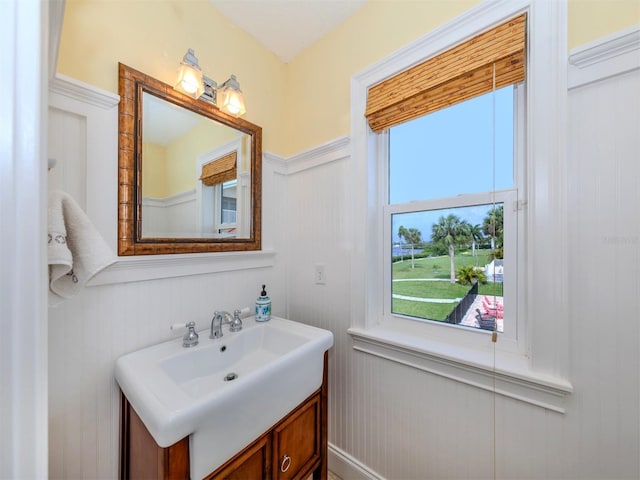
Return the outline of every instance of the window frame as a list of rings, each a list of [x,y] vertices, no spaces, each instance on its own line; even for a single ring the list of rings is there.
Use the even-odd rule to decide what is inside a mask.
[[[352,303],[350,332],[355,350],[371,354],[560,412],[564,412],[566,398],[572,391],[569,375],[568,355],[566,205],[566,1],[516,0],[510,2],[486,1],[352,78],[351,91],[352,171],[354,198],[351,223],[354,229],[351,294]],[[518,208],[527,209],[526,219],[517,227],[524,237],[523,268],[518,269],[518,333],[515,345],[500,339],[496,345],[484,332],[394,317],[386,318],[382,299],[385,291],[384,266],[377,258],[385,247],[383,217],[386,179],[381,171],[380,152],[385,150],[383,136],[371,132],[364,116],[367,88],[525,11],[528,19],[527,33],[528,37],[525,125],[520,125],[526,140],[518,143],[527,159],[525,171],[521,172],[527,196],[516,200]],[[553,269],[554,275],[545,275],[547,269]]]
[[[222,219],[223,215],[223,203],[224,185],[229,182],[225,182],[224,183],[218,184],[214,186],[214,209],[215,219],[214,221],[215,229],[220,235],[221,230],[232,229],[237,229],[237,222],[232,222],[224,223]],[[236,207],[235,211],[237,217],[237,194],[240,185],[237,179],[230,181],[231,182],[236,182],[235,186],[236,188]]]
[[[391,229],[391,218],[393,214],[462,207],[474,205],[489,204],[493,202],[504,204],[504,223],[510,227],[505,229],[505,252],[512,252],[505,260],[504,297],[508,297],[510,301],[505,302],[504,329],[501,333],[498,348],[513,353],[525,353],[526,347],[524,340],[524,324],[521,306],[527,301],[522,289],[518,290],[517,285],[522,284],[519,278],[526,260],[524,256],[526,235],[523,230],[527,210],[521,207],[526,200],[526,187],[523,176],[526,166],[525,153],[523,147],[526,138],[524,130],[526,106],[525,101],[526,84],[514,85],[514,109],[513,113],[514,157],[513,169],[514,183],[512,188],[495,191],[495,198],[491,192],[463,193],[455,196],[394,204],[383,198],[382,211],[383,241],[381,250],[377,256],[383,276],[382,313],[380,323],[391,325],[399,319],[426,323],[425,330],[432,330],[439,328],[463,328],[473,333],[485,336],[490,335],[490,331],[409,317],[391,312],[392,281],[391,240],[393,233]],[[378,178],[385,184],[382,193],[388,192],[389,164],[389,130],[379,133],[375,152]],[[438,335],[449,337],[449,341],[465,342],[470,344],[485,343],[485,339],[470,335],[460,335],[453,332],[437,332]],[[430,331],[425,335],[434,335],[434,331]]]

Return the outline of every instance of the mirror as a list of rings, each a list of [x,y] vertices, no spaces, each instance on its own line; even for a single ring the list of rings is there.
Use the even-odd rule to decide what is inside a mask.
[[[174,90],[171,86],[119,63],[119,118],[118,255],[133,255],[257,250],[261,248],[261,127],[226,114],[205,100],[195,100]]]

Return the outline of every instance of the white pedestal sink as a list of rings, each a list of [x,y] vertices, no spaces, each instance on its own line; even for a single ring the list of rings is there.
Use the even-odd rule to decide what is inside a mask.
[[[332,332],[274,316],[270,322],[258,323],[251,317],[243,320],[244,327],[242,331],[230,334],[225,326],[222,339],[209,340],[209,330],[200,332],[200,344],[194,347],[183,348],[181,339],[176,339],[121,356],[116,363],[115,376],[124,394],[159,446],[168,447],[186,436],[190,437],[190,465],[192,478],[201,478],[211,472],[260,435],[320,387],[322,382],[324,353],[334,344]]]

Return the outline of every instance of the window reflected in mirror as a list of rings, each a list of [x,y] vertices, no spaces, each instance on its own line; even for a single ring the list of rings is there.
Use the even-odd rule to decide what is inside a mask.
[[[250,216],[250,212],[238,210],[238,205],[248,205],[250,198],[238,198],[238,194],[247,196],[250,189],[237,187],[239,183],[246,185],[250,180],[250,172],[245,161],[250,144],[249,136],[225,125],[158,98],[146,92],[143,94],[142,193],[142,238],[247,238],[249,233],[244,227],[243,215]]]

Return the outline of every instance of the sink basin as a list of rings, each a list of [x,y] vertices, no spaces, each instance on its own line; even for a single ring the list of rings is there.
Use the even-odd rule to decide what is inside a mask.
[[[125,355],[116,360],[115,376],[124,394],[159,446],[167,447],[189,435],[192,478],[202,478],[254,440],[320,387],[322,382],[324,353],[333,345],[333,335],[329,331],[276,317],[261,324],[252,317],[243,320],[243,331],[231,333],[225,325],[223,338],[208,339],[209,330],[199,332],[200,342],[196,347],[184,348],[179,338]]]

